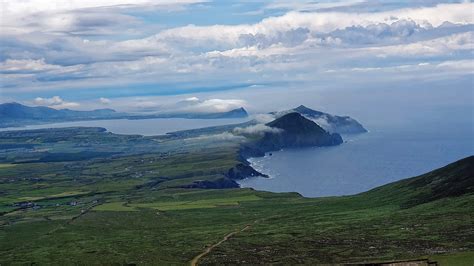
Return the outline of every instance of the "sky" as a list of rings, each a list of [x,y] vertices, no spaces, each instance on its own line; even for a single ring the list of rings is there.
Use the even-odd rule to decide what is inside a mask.
[[[327,91],[344,91],[340,97],[348,97],[360,90],[373,95],[388,88],[401,89],[397,97],[410,97],[410,90],[422,89],[427,96],[426,86],[433,86],[433,93],[443,91],[443,95],[460,88],[465,104],[472,106],[473,73],[474,5],[471,1],[438,1],[424,0],[402,1],[343,0],[337,1],[289,1],[269,0],[265,1],[145,0],[71,0],[64,1],[38,0],[1,0],[0,29],[0,102],[19,102],[24,104],[76,109],[112,108],[122,111],[148,112],[185,108],[195,111],[224,111],[243,106],[250,110],[260,111],[305,102],[310,98],[323,97]],[[325,102],[317,101],[323,109]]]

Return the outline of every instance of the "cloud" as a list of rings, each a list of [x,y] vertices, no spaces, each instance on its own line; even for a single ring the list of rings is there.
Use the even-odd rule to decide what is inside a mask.
[[[247,139],[246,138],[242,136],[238,136],[233,134],[229,132],[222,132],[224,133],[209,135],[203,135],[196,137],[186,139],[189,140],[199,140],[218,141],[244,141]]]
[[[33,91],[56,90],[58,95],[63,91],[73,94],[92,88],[107,89],[111,94],[98,93],[116,99],[122,93],[108,88],[127,87],[138,95],[158,95],[164,90],[168,95],[174,88],[183,87],[194,93],[209,87],[231,87],[238,83],[279,84],[302,82],[319,82],[344,71],[346,80],[357,80],[358,76],[347,69],[386,69],[428,63],[472,59],[473,27],[474,19],[471,14],[474,4],[470,2],[439,4],[435,1],[393,4],[386,8],[380,3],[353,1],[301,1],[295,4],[276,0],[263,8],[272,15],[255,22],[237,24],[224,22],[220,24],[206,25],[196,20],[197,25],[179,21],[172,21],[160,24],[149,19],[147,9],[171,10],[175,7],[198,8],[194,3],[202,1],[132,1],[126,0],[66,1],[49,6],[43,1],[2,1],[6,17],[1,19],[0,46],[0,88],[5,96],[17,97]],[[177,110],[203,112],[228,110],[246,103],[217,99],[212,95],[209,100],[185,100],[173,107]],[[155,110],[161,106],[152,101],[144,101],[136,106]],[[466,74],[466,68],[449,68],[457,75]],[[418,77],[431,74],[419,69]],[[213,3],[207,3],[205,7],[212,11]],[[341,79],[327,80],[337,85]],[[279,15],[282,9],[290,11]]]
[[[412,36],[432,29],[431,27],[426,28],[417,23],[412,20],[399,20],[390,24],[384,23],[371,24],[366,26],[352,26],[337,30],[326,35],[339,40],[343,43],[352,45],[357,44],[390,43],[397,43],[401,41],[406,40]]]
[[[236,99],[208,99],[200,102],[193,108],[196,110],[207,111],[211,111],[213,110],[219,112],[223,112],[228,111],[239,108],[247,104],[246,103],[246,102],[242,100]]]
[[[265,9],[283,9],[295,11],[314,11],[322,9],[337,8],[351,6],[366,2],[363,0],[354,0],[332,1],[315,1],[311,0],[301,1],[284,1],[278,0],[271,3],[265,6]]]
[[[447,74],[454,75],[456,71],[462,70],[464,73],[469,74],[469,73],[474,74],[473,64],[472,60],[457,60],[455,61],[445,61],[438,63],[423,63],[402,65],[382,67],[353,68],[349,69],[342,69],[338,71],[342,72],[346,71],[348,72],[369,73],[383,73],[398,74],[400,77],[407,74],[411,77],[413,75],[418,75],[415,73],[422,71],[432,73],[436,73],[435,75],[441,76]]]
[[[137,24],[138,20],[132,16],[121,13],[125,10],[131,10],[144,9],[148,10],[159,9],[165,9],[170,10],[196,3],[206,2],[202,0],[180,0],[176,1],[166,0],[150,1],[152,0],[108,0],[86,1],[76,0],[58,1],[53,4],[46,0],[24,0],[20,1],[1,1],[2,15],[2,19],[0,23],[3,29],[9,32],[17,32],[26,33],[36,31],[63,32],[66,34],[87,34],[94,35],[108,33],[109,28],[116,29],[118,25]]]
[[[100,99],[99,97],[99,102],[102,104],[107,105],[111,103],[111,100],[107,98],[101,97]]]
[[[258,46],[267,47],[272,44],[287,44],[292,45],[301,43],[309,33],[314,34],[323,34],[351,27],[363,27],[381,23],[392,24],[398,21],[411,21],[423,28],[438,27],[447,21],[457,24],[474,24],[474,19],[470,12],[474,7],[473,3],[461,3],[459,4],[442,4],[432,7],[394,10],[385,12],[363,13],[319,12],[289,12],[283,16],[267,18],[256,24],[244,25],[224,25],[202,26],[189,25],[184,27],[169,29],[161,32],[153,37],[157,40],[172,43],[182,43],[195,48],[208,46],[208,49],[221,50],[227,48],[234,48],[257,45]]]
[[[474,32],[466,32],[464,33],[454,34],[444,37],[401,45],[389,45],[382,47],[368,48],[368,51],[374,52],[379,56],[395,56],[399,55],[410,56],[422,55],[423,56],[446,55],[464,52],[471,53],[474,41]]]
[[[264,124],[256,124],[258,125],[254,125],[242,128],[243,127],[236,127],[233,131],[233,133],[237,135],[252,136],[262,136],[266,133],[269,133],[278,134],[284,131],[283,130],[278,128],[273,128],[268,126]]]
[[[166,106],[167,112],[193,112],[204,113],[225,112],[242,107],[246,106],[247,104],[244,100],[236,99],[209,99],[201,100],[196,97],[190,97],[176,103]]]
[[[254,121],[255,119],[258,123],[265,124],[274,120],[275,118],[275,116],[271,114],[258,114],[254,116]]]
[[[73,108],[78,107],[81,105],[78,103],[74,102],[70,102],[64,101],[61,97],[57,96],[54,96],[50,98],[46,98],[38,97],[34,99],[34,103],[37,105],[47,106],[53,108],[58,109]]]
[[[188,102],[199,102],[199,98],[194,96],[192,97],[187,98],[183,101]]]
[[[52,70],[57,70],[62,68],[58,65],[47,64],[43,58],[37,60],[25,59],[8,59],[0,63],[0,69],[1,73],[18,73],[23,72],[25,73],[40,72]]]
[[[120,7],[135,6],[159,6],[182,5],[203,2],[207,1],[191,0],[119,0],[101,0],[89,1],[77,0],[59,1],[52,6],[48,0],[24,0],[20,1],[2,1],[2,8],[10,13],[19,14],[30,14],[55,11],[63,11],[94,8]]]
[[[245,100],[237,99],[219,99],[215,98],[201,99],[194,96],[190,96],[184,99],[180,98],[177,96],[145,96],[141,97],[129,97],[115,98],[108,103],[110,107],[129,112],[165,113],[210,113],[225,112],[242,107],[248,106],[248,104]]]

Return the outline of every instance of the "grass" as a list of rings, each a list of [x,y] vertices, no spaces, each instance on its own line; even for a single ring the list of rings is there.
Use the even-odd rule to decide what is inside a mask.
[[[18,134],[0,138],[0,143],[31,143],[51,152],[61,152],[91,150],[121,153],[116,156],[86,160],[46,162],[11,164],[18,161],[42,158],[43,154],[22,149],[5,151],[0,158],[0,165],[15,165],[0,168],[0,264],[186,264],[195,256],[230,233],[238,231],[248,225],[249,229],[234,235],[200,260],[204,264],[303,264],[371,262],[428,257],[445,265],[467,265],[474,260],[474,193],[468,192],[470,178],[461,180],[463,185],[450,192],[458,194],[432,198],[440,184],[444,185],[451,172],[437,172],[436,176],[411,179],[391,184],[354,196],[308,199],[293,193],[273,193],[243,189],[183,189],[196,180],[212,180],[223,177],[225,171],[237,164],[237,146],[231,143],[210,142],[203,146],[198,140],[159,139],[123,136],[82,129],[77,133],[65,130]],[[34,206],[22,207],[18,203],[34,200]],[[453,178],[464,176],[456,172]]]
[[[127,211],[138,211],[138,209],[133,206],[129,206],[124,202],[110,202],[112,203],[107,203],[94,207],[93,210],[98,211],[116,211],[120,212]]]
[[[150,203],[146,203],[130,204],[134,207],[145,208],[149,208],[156,209],[162,211],[180,210],[193,209],[203,209],[221,207],[238,206],[242,202],[261,200],[261,198],[255,195],[249,195],[245,196],[235,197],[222,198],[218,198],[199,200],[182,201],[160,202]]]
[[[38,196],[32,196],[22,197],[18,198],[18,200],[25,201],[35,201],[47,199],[63,198],[79,196],[84,195],[89,193],[91,192],[72,191],[66,191],[64,192],[63,192],[51,195],[43,196],[44,197]]]
[[[51,195],[47,198],[53,198],[68,197],[77,196],[87,194],[90,192],[78,191],[66,191],[64,192],[52,195]]]
[[[430,250],[448,253],[472,248],[472,226],[474,209],[464,204],[473,202],[472,195],[455,200],[436,201],[428,205],[410,209],[362,207],[365,196],[319,199],[305,199],[288,193],[277,194],[245,190],[221,191],[152,191],[147,196],[157,198],[154,202],[142,203],[142,196],[126,201],[108,202],[96,207],[71,223],[62,223],[53,234],[42,233],[38,239],[30,239],[26,242],[14,236],[23,231],[42,231],[50,222],[38,220],[8,226],[0,235],[0,240],[9,242],[1,254],[5,261],[48,263],[53,262],[69,264],[78,261],[89,263],[96,262],[137,263],[150,264],[156,262],[184,264],[210,244],[218,242],[225,235],[250,224],[251,228],[231,238],[202,259],[202,263],[222,263],[233,264],[245,261],[251,264],[264,262],[285,264],[310,263],[354,262],[417,258],[425,256]],[[227,204],[239,202],[239,208],[218,208],[218,204]],[[359,201],[359,208],[354,208],[353,201]],[[15,248],[15,252],[9,252],[8,246]],[[155,207],[165,207],[157,213]],[[461,253],[460,258],[471,258]],[[178,200],[173,199],[170,195],[176,195]],[[47,257],[44,252],[54,254]],[[52,251],[60,248],[58,253]]]
[[[430,259],[436,261],[442,266],[448,266],[452,265],[461,266],[472,266],[474,263],[474,252],[462,252],[464,253],[459,253],[444,255],[438,255],[430,256]]]

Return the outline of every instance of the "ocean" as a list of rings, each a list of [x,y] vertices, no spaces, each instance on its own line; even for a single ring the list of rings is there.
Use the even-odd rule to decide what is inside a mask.
[[[21,127],[0,128],[0,131],[37,129],[50,128],[73,127],[102,127],[115,134],[137,134],[147,136],[162,135],[171,132],[206,127],[247,122],[250,118],[220,119],[195,119],[173,118],[159,118],[155,119],[143,119],[133,120],[121,119],[101,120],[83,121],[67,122],[32,125]]]
[[[474,131],[468,121],[464,126],[451,127],[444,124],[423,124],[419,127],[409,129],[403,128],[376,128],[365,134],[343,136],[345,141],[342,145],[330,147],[319,147],[299,149],[290,149],[269,153],[264,157],[250,159],[251,165],[257,170],[270,176],[270,178],[250,178],[239,182],[242,187],[251,187],[255,189],[276,192],[297,192],[306,197],[315,197],[349,195],[363,192],[388,183],[422,174],[468,156],[474,155]]]

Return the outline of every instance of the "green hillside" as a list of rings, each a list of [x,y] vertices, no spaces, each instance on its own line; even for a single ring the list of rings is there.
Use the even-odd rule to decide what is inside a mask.
[[[383,204],[398,204],[403,208],[407,208],[445,198],[452,198],[474,193],[474,156],[470,156],[446,166],[423,175],[407,179],[382,186],[362,194],[362,196],[370,198],[374,201]]]
[[[227,243],[222,245],[203,260],[209,263],[240,263],[244,261],[250,263],[358,263],[413,259],[429,259],[445,265],[471,265],[474,261],[474,195],[472,188],[474,177],[474,157],[471,156],[429,173],[383,186],[354,196],[294,200],[284,203],[280,201],[279,211],[273,211],[280,214],[260,221],[251,232],[244,232]],[[441,190],[442,186],[451,189]]]
[[[240,139],[203,137],[187,139],[114,135],[100,130],[76,129],[25,131],[21,134],[0,133],[0,144],[6,147],[0,155],[0,264],[149,264],[258,264],[267,263],[290,264],[355,263],[427,258],[449,265],[471,265],[465,262],[474,261],[474,196],[472,189],[473,156],[427,174],[393,183],[353,196],[309,199],[294,193],[274,193],[235,188],[221,189],[201,189],[197,187],[211,188],[226,179],[230,169],[239,164]],[[89,151],[107,152],[88,159],[82,156]]]

